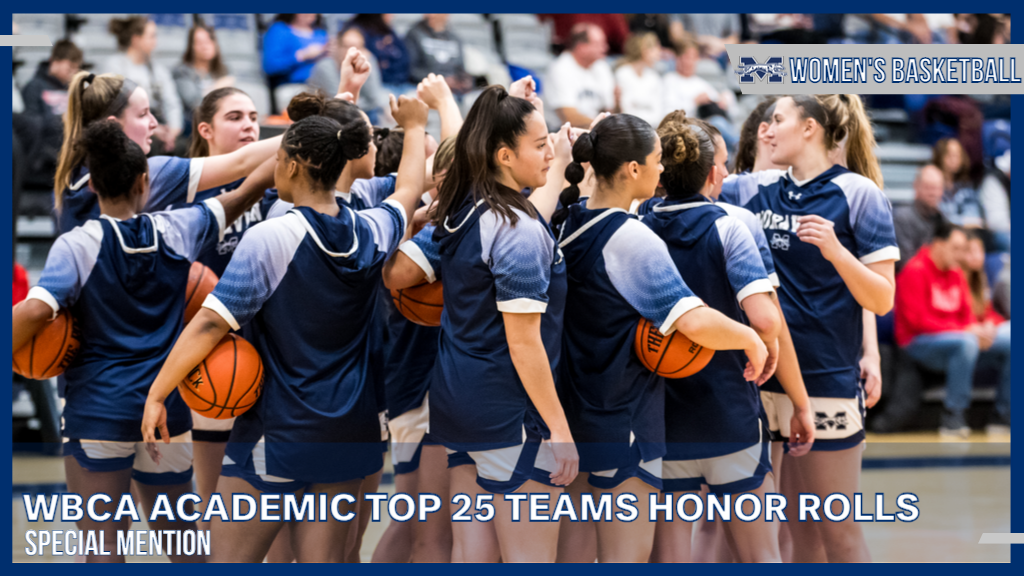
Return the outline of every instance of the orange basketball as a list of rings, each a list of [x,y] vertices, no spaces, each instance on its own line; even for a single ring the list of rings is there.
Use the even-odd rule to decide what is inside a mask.
[[[199,312],[205,299],[214,289],[219,279],[215,273],[206,266],[198,262],[194,262],[190,269],[186,293],[185,323],[190,322],[195,315]]]
[[[714,355],[714,351],[693,342],[684,335],[676,331],[666,337],[647,319],[641,318],[635,333],[635,352],[645,367],[661,376],[676,379],[691,376],[703,369]]]
[[[193,369],[178,386],[179,391],[188,406],[198,414],[215,419],[226,419],[235,417],[245,412],[254,405],[262,390],[264,375],[262,360],[253,346],[241,337],[229,333],[216,345],[203,362]]]
[[[400,290],[391,290],[392,299],[395,306],[407,319],[422,326],[435,327],[440,326],[443,307],[443,300],[442,285],[440,281],[435,281]]]
[[[13,355],[13,371],[21,376],[35,380],[44,380],[63,374],[79,349],[79,335],[72,317],[66,309],[61,309],[56,318]]]

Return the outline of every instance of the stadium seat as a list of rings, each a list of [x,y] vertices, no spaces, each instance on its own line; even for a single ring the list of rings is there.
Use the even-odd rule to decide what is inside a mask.
[[[551,27],[550,22],[541,22],[532,14],[502,14],[494,16],[498,23],[501,40],[500,52],[508,63],[530,69],[540,74],[544,73],[554,58],[551,52]]]
[[[259,41],[256,25],[256,17],[252,14],[206,14],[202,16],[205,23],[212,25],[216,32],[219,47],[227,60],[234,56],[250,57],[254,54],[258,55]]]
[[[424,14],[407,14],[395,13],[393,17],[391,24],[392,29],[401,37],[404,38],[408,31],[410,29],[423,18]]]
[[[274,88],[274,98],[277,108],[274,112],[278,114],[283,113],[294,96],[308,89],[308,86],[304,84],[290,83],[280,85]]]
[[[171,55],[176,56],[180,59],[187,47],[188,37],[188,31],[193,22],[192,14],[150,14],[149,17],[157,24],[158,39],[156,49],[154,53],[155,57]]]
[[[62,38],[65,34],[65,20],[63,14],[13,14],[13,22],[18,24],[20,35],[45,35],[53,42]]]
[[[261,121],[272,113],[270,102],[270,93],[268,88],[263,81],[257,81],[241,78],[236,78],[235,87],[247,93],[252,99],[258,114]]]

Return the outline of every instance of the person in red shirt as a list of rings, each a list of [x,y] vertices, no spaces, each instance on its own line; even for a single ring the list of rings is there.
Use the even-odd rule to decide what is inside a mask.
[[[927,368],[945,372],[947,378],[945,405],[939,432],[944,437],[966,439],[970,432],[963,415],[970,404],[974,371],[980,357],[984,362],[998,362],[1002,368],[997,393],[996,412],[989,425],[989,433],[1007,433],[1010,425],[1010,323],[995,324],[985,319],[979,320],[972,307],[971,291],[961,266],[968,254],[968,235],[963,229],[946,221],[937,223],[933,241],[909,261],[897,278],[896,305],[896,341],[911,358]]]

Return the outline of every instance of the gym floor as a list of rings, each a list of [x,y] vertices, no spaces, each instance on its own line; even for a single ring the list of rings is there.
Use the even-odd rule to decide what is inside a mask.
[[[934,432],[878,436],[869,435],[865,456],[861,490],[865,495],[865,512],[874,510],[874,493],[885,493],[886,513],[896,512],[895,499],[901,493],[912,492],[919,497],[920,518],[914,523],[862,523],[873,559],[879,562],[1010,562],[1010,547],[1005,545],[978,545],[982,533],[1010,532],[1010,445],[1008,437],[993,438],[977,432],[967,442],[943,443]],[[58,492],[66,490],[62,458],[16,454],[13,458],[13,529],[12,560],[18,562],[73,562],[73,557],[30,557],[25,554],[24,533],[30,529],[42,529],[43,524],[27,522],[21,497],[23,492]],[[386,518],[383,522],[370,524],[363,543],[362,560],[368,561],[388,522]],[[166,561],[163,557],[133,557],[129,562]],[[50,523],[45,529],[75,529],[72,524]],[[392,478],[390,462],[385,465],[385,480]],[[381,491],[393,492],[394,483],[381,485]]]

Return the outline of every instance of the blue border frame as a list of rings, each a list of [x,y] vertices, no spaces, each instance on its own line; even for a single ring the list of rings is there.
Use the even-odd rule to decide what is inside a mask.
[[[119,0],[105,0],[89,3],[86,11],[82,3],[63,0],[51,1],[24,12],[75,13],[105,13],[156,12],[157,6]],[[186,0],[174,3],[174,9],[183,13],[250,12],[282,6],[281,2],[224,0],[207,0],[203,2]],[[525,12],[531,8],[553,12],[598,12],[622,7],[622,2],[613,3],[607,1],[587,2],[575,1],[519,2],[500,12]],[[389,8],[396,12],[410,11],[423,8],[424,4],[455,13],[472,13],[489,8],[477,2],[442,0],[413,2],[405,0],[393,0],[378,6]],[[924,12],[938,12],[943,8],[961,7],[961,3],[912,0],[897,4]],[[1024,532],[1024,496],[1011,500],[1011,527],[1016,532]],[[1011,12],[1016,3],[997,1],[974,4],[972,12],[984,13]],[[1024,135],[1024,96],[1013,96],[1011,125]],[[1011,486],[1024,495],[1024,466],[1020,457],[1011,462]],[[52,564],[33,564],[30,568],[19,565],[13,572],[44,575],[64,569]],[[727,7],[738,13],[761,11],[770,8],[765,3],[740,0]],[[315,0],[302,3],[302,7],[322,12],[331,9],[342,9],[350,6],[334,1]],[[821,12],[822,3],[803,0],[789,0],[783,7],[813,13]],[[856,3],[856,7],[876,12],[891,12],[894,7],[892,2],[872,1]],[[669,12],[688,7],[681,3],[657,0],[644,3],[647,8]],[[5,138],[0,138],[0,157],[2,161],[3,183],[11,173],[11,166],[8,162],[10,149]],[[466,568],[452,565],[444,568],[433,566],[415,567],[416,572],[424,574],[452,572],[460,572]],[[5,464],[11,462],[11,430],[0,426],[2,450],[6,453]],[[931,565],[928,569],[930,574],[941,575],[947,571],[961,573],[963,568],[956,566]],[[0,251],[5,267],[10,265],[11,247],[6,241],[9,237],[3,234]],[[0,66],[4,75],[11,71],[10,47],[0,48],[5,57],[0,57]],[[993,565],[987,568],[987,576],[1010,575],[1012,568],[1006,565]],[[725,573],[747,572],[744,568],[734,565],[720,565],[713,569]],[[569,566],[539,568],[561,574],[585,568]],[[398,573],[403,568],[390,565],[372,567],[373,573],[392,572]],[[1013,561],[1024,561],[1022,546],[1014,545],[1010,555]],[[1024,183],[1019,178],[1017,184],[1013,185],[1011,194],[1024,199]],[[870,570],[881,573],[897,570],[904,573],[903,567],[880,565]],[[1019,425],[1012,438],[1024,447],[1024,425]],[[1,127],[5,133],[11,129],[11,116],[0,114]],[[11,18],[0,21],[0,34],[10,34]],[[830,573],[847,573],[860,567],[841,566],[829,569]],[[785,567],[789,574],[799,571],[820,569],[803,567]],[[168,569],[170,565],[148,565],[147,570],[160,571]],[[8,210],[2,218],[9,229],[12,225],[12,215]],[[611,569],[619,569],[595,565],[585,569],[600,572]],[[1024,242],[1019,233],[1013,246],[1020,251]],[[488,569],[496,572],[514,569],[508,566],[500,565]],[[10,102],[6,97],[0,100],[0,110],[7,110]],[[1018,391],[1015,404],[1024,404],[1024,391]],[[1024,388],[1020,382],[1024,376],[1018,376],[1014,378],[1014,388]],[[651,566],[649,570],[658,572],[666,568]],[[1024,290],[1020,285],[1013,295]],[[280,567],[274,570],[288,570],[293,568]],[[1018,344],[1014,346],[1014,352],[1024,344]],[[774,570],[780,568],[759,568],[759,570]],[[81,567],[84,572],[95,568]],[[0,96],[6,96],[6,92],[0,89]],[[204,573],[207,568],[194,568]],[[303,566],[302,571],[311,570]]]

